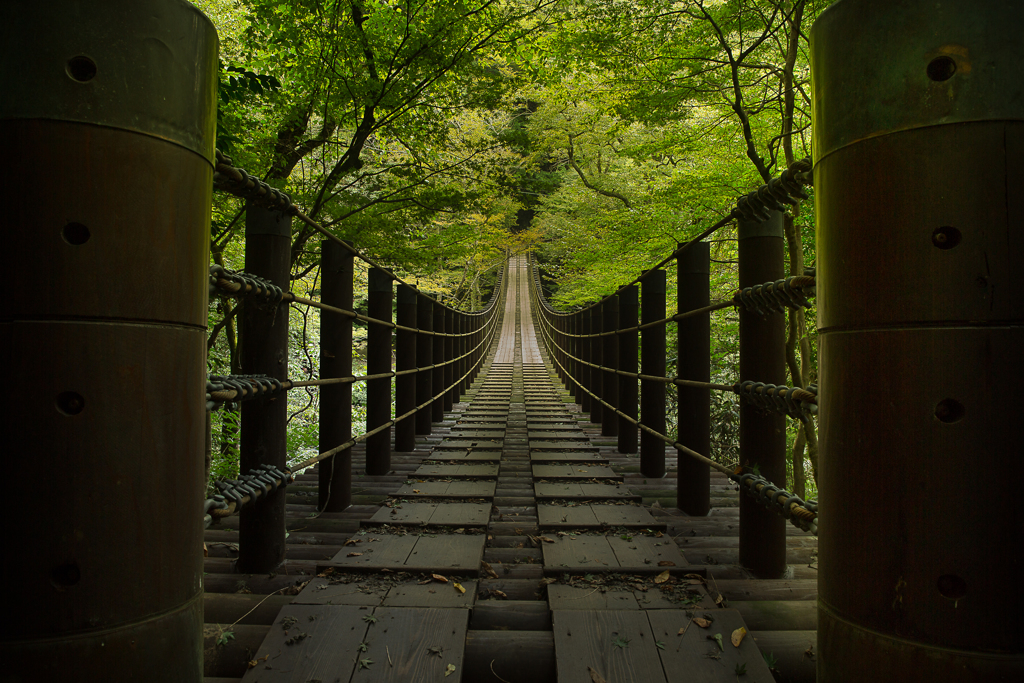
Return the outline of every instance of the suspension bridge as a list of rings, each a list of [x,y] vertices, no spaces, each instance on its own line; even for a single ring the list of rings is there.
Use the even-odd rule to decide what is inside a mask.
[[[4,49],[34,57],[0,76],[11,96],[0,104],[0,142],[11,158],[0,176],[9,244],[3,255],[7,289],[0,331],[13,378],[1,412],[11,481],[5,500],[7,614],[0,643],[4,681],[462,681],[619,683],[623,681],[1017,681],[1024,675],[1018,552],[1024,533],[1015,476],[1021,432],[1021,291],[1024,147],[1019,41],[991,41],[991,26],[1020,26],[1021,7],[985,2],[984,22],[962,2],[930,8],[921,22],[876,0],[844,0],[823,14],[812,31],[816,158],[797,161],[631,282],[583,310],[559,311],[546,300],[540,269],[528,251],[496,265],[490,301],[474,312],[445,306],[338,238],[277,191],[214,149],[218,39],[208,20],[186,3],[150,0],[154,13],[127,13],[115,27],[99,14],[61,23],[43,6],[20,7]],[[822,385],[786,386],[784,311],[817,305]],[[246,200],[244,270],[208,266],[209,206],[214,189]],[[820,421],[821,504],[785,489],[786,421]],[[241,406],[241,475],[203,495],[212,414],[227,403]],[[206,375],[209,297],[238,301],[242,375]],[[782,216],[815,188],[817,270],[786,272]],[[740,382],[724,385],[710,382],[709,315],[729,306],[739,311]],[[312,387],[320,391],[318,454],[290,460],[286,449],[287,391]],[[739,468],[708,458],[712,391],[735,393],[741,399]],[[320,312],[319,377],[288,374],[288,311],[294,305]],[[733,298],[710,302],[708,237],[735,223],[740,273]],[[289,290],[293,223],[320,236],[322,285],[317,299]],[[352,372],[353,324],[367,327],[366,375]],[[366,385],[366,431],[353,431],[352,388]],[[126,53],[111,31],[174,48]],[[670,385],[678,393],[678,425],[669,430],[664,397]],[[366,272],[366,314],[355,307],[357,261]],[[875,49],[900,28],[898,59]],[[675,325],[678,348],[666,348],[666,330]],[[43,25],[54,29],[52,42],[37,40]]]

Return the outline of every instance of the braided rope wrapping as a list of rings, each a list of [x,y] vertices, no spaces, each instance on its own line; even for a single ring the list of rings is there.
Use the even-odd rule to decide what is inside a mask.
[[[742,491],[753,497],[768,508],[777,512],[791,521],[794,526],[814,534],[818,534],[817,515],[817,501],[805,501],[793,494],[772,484],[767,480],[760,476],[750,472],[731,475],[730,479],[739,484]],[[786,498],[784,502],[779,499]]]
[[[269,306],[276,308],[284,298],[284,291],[267,280],[244,272],[231,270],[218,265],[211,265],[210,270],[210,295],[215,296],[219,295],[240,298],[248,296],[255,296],[264,298]]]
[[[795,162],[778,177],[761,186],[756,190],[739,199],[736,206],[730,214],[732,218],[737,219],[764,221],[770,219],[770,211],[785,211],[787,205],[796,206],[800,201],[809,198],[803,189],[803,185],[808,184],[808,173],[812,168],[812,160],[808,157]]]
[[[216,149],[216,164],[213,179],[214,188],[248,200],[249,202],[267,209],[279,211],[286,215],[293,215],[297,210],[289,195],[269,185],[260,179],[250,175],[243,169],[235,167],[231,158],[220,151]]]
[[[812,415],[817,414],[817,384],[812,384],[805,388],[795,388],[747,380],[734,384],[732,390],[743,400],[764,410],[778,412],[806,423]]]
[[[813,275],[791,276],[774,282],[756,285],[742,289],[734,297],[734,302],[738,305],[742,305],[749,311],[762,315],[766,315],[766,311],[780,313],[786,309],[811,308],[811,304],[806,295],[814,296],[815,282]]]
[[[286,390],[281,380],[264,375],[231,375],[227,376],[211,375],[208,379],[206,389],[207,410],[215,410],[225,403],[235,403],[253,398],[259,395],[266,395]]]
[[[214,516],[213,511],[227,511],[234,505],[233,512],[238,512],[242,506],[253,502],[262,496],[268,495],[294,481],[294,475],[287,468],[281,469],[274,465],[264,464],[233,480],[218,481],[215,485],[219,493],[204,502],[204,526],[209,527],[215,517],[227,516],[223,513]]]

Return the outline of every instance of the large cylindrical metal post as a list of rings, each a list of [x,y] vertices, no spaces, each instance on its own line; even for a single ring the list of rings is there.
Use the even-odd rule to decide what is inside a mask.
[[[455,375],[455,365],[454,361],[455,355],[455,311],[450,308],[445,308],[445,331],[448,336],[445,338],[445,357],[444,386],[447,390],[444,399],[444,411],[451,411],[457,399],[456,395],[457,389],[454,385]]]
[[[0,639],[4,680],[48,682],[82,680],[202,681],[202,515],[205,427],[204,401],[210,209],[217,82],[217,36],[206,16],[184,1],[106,2],[101,10],[80,2],[8,3],[0,30],[0,146],[5,152],[0,171],[4,244],[0,257],[4,295],[0,310],[0,351],[7,360],[9,389],[0,401],[7,485],[3,498],[4,542],[10,553],[0,572],[6,591]]]
[[[605,369],[602,373],[602,399],[611,406],[618,407],[618,392],[619,378],[616,372],[618,361],[618,339],[615,333],[618,328],[618,295],[610,295],[601,302],[600,308],[604,331],[613,333],[601,337],[600,342],[602,349],[602,364]],[[612,408],[605,407],[601,432],[602,436],[618,436],[618,417]]]
[[[389,374],[392,370],[392,336],[393,328],[388,325],[392,322],[393,300],[393,275],[385,269],[370,268],[368,275],[368,316],[385,324],[367,323],[367,375]],[[368,432],[374,431],[391,421],[391,376],[367,380],[367,410],[366,427]],[[391,470],[391,427],[386,427],[366,439],[366,473],[370,475],[385,475]]]
[[[641,422],[663,435],[667,430],[666,421],[665,383],[653,380],[641,380],[640,409]],[[641,345],[642,374],[654,377],[664,377],[666,373],[666,326],[662,324],[642,330]],[[666,274],[664,270],[656,270],[647,274],[642,283],[642,302],[641,323],[646,324],[666,319],[666,297],[667,291]],[[641,433],[640,442],[641,473],[649,477],[664,478],[666,471],[665,442],[656,436],[645,431]]]
[[[396,321],[399,326],[409,328],[396,330],[396,372],[410,371],[416,368],[416,334],[415,330],[418,294],[415,288],[400,283],[397,287],[396,306]],[[414,409],[416,405],[416,375],[411,373],[395,377],[395,417],[399,417]],[[415,413],[398,422],[395,427],[395,450],[399,452],[407,452],[415,450]]]
[[[1024,229],[1024,64],[1020,57],[1024,4],[992,0],[888,3],[881,0],[841,0],[821,15],[811,32],[814,87],[820,360],[820,539],[818,680],[826,683],[873,680],[947,682],[1024,680],[1024,647],[1019,613],[1024,601],[1020,578],[1024,517],[1017,476],[1024,433],[1022,385]]]
[[[677,322],[677,376],[682,379],[710,383],[710,312],[683,319]],[[704,241],[690,246],[677,257],[677,312],[681,313],[709,306],[710,245]],[[678,405],[677,438],[680,443],[701,454],[710,455],[711,444],[710,389],[677,386]],[[710,468],[705,464],[681,453],[677,457],[677,507],[691,516],[706,516],[710,510]]]
[[[351,312],[353,304],[354,253],[332,240],[322,240],[321,245],[321,299],[324,304]],[[320,378],[325,379],[352,377],[352,318],[334,313],[326,312],[321,315],[320,340]],[[351,383],[324,385],[320,389],[319,424],[319,451],[325,452],[348,442],[352,437]],[[351,504],[352,469],[350,447],[319,463],[318,469],[318,510],[330,512],[342,512]]]
[[[266,375],[282,381],[288,378],[288,305],[264,306],[252,301],[242,307],[239,330],[240,364],[244,373]],[[286,528],[285,489],[279,489],[243,508],[240,514],[238,571],[250,573],[270,572],[284,561]],[[266,463],[284,469],[287,459],[287,396],[282,393],[242,403],[240,439],[240,469],[243,474]],[[245,270],[287,291],[290,284],[290,241],[291,217],[250,205],[246,209]]]
[[[439,302],[433,301],[428,305],[432,311],[433,329],[442,335],[434,336],[432,349],[434,369],[432,371],[432,387],[433,395],[438,397],[431,404],[432,422],[441,422],[444,418],[444,397],[440,396],[446,387],[444,367],[445,355],[445,317],[445,309]]]
[[[617,322],[619,329],[632,331],[618,333],[618,370],[629,373],[637,373],[639,357],[639,333],[637,329],[639,313],[639,288],[634,284],[619,290],[619,317]],[[636,453],[638,449],[638,427],[627,418],[636,420],[639,414],[638,396],[638,379],[620,376],[618,390],[618,403],[621,411],[627,416],[619,416],[617,450],[621,453]]]
[[[603,344],[602,337],[598,336],[603,329],[603,318],[601,312],[601,302],[594,304],[585,310],[588,316],[590,333],[589,343],[590,355],[593,366],[590,374],[591,390],[593,394],[590,409],[590,419],[592,423],[601,423],[604,416],[604,407],[600,400],[603,394],[603,387],[604,371],[599,369],[602,364],[603,356]]]
[[[592,391],[592,373],[589,365],[591,361],[590,340],[588,336],[591,332],[591,321],[589,309],[585,309],[577,313],[578,327],[581,336],[578,348],[581,359],[580,370],[580,379],[582,386],[579,399],[582,413],[590,413],[592,406],[591,394],[586,390]]]
[[[785,315],[769,312],[763,314],[741,309],[739,330],[740,344],[740,379],[782,385],[786,383],[785,354]],[[786,570],[786,520],[748,495],[740,495],[740,563],[762,578],[780,578]],[[786,418],[782,413],[767,411],[754,405],[744,403],[740,409],[740,461],[746,467],[757,468],[761,475],[778,486],[786,486]],[[771,217],[763,222],[738,220],[738,276],[740,289],[784,278],[784,238],[783,215],[773,211]]]

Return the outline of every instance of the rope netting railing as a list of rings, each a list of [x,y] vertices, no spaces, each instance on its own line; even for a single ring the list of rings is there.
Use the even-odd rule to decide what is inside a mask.
[[[684,258],[694,260],[689,252],[711,235],[736,220],[752,236],[770,234],[762,225],[777,213],[807,197],[802,186],[810,184],[811,159],[804,159],[794,163],[779,176],[740,199],[730,213],[612,295],[584,309],[567,313],[557,312],[543,294],[539,267],[534,259],[531,292],[540,313],[540,335],[560,376],[606,436],[618,436],[619,452],[636,452],[637,431],[649,445],[647,450],[661,454],[647,457],[641,443],[641,472],[663,477],[665,443],[683,455],[723,474],[739,485],[739,489],[805,531],[817,534],[817,501],[805,500],[770,481],[754,467],[727,467],[667,433],[664,387],[671,385],[692,390],[731,392],[759,412],[780,414],[807,423],[817,413],[818,387],[814,383],[802,388],[750,379],[724,384],[665,372],[665,334],[668,324],[706,320],[712,311],[737,307],[743,316],[761,320],[784,311],[811,308],[816,286],[815,270],[741,287],[728,300],[684,308],[682,293],[678,312],[665,313],[665,266],[676,260],[682,269]],[[637,338],[642,334],[645,345],[640,355],[644,368],[637,368]],[[741,373],[745,350],[741,341]],[[638,285],[643,288],[641,311]]]
[[[384,474],[390,467],[392,427],[397,451],[413,450],[415,435],[431,433],[431,423],[440,421],[479,371],[498,330],[507,283],[507,258],[496,272],[490,299],[481,310],[465,312],[447,306],[402,280],[303,213],[286,194],[233,165],[231,159],[218,151],[213,187],[245,200],[247,212],[267,211],[279,225],[283,219],[297,218],[325,238],[321,265],[324,272],[320,301],[284,289],[290,273],[247,272],[214,265],[209,268],[210,295],[234,300],[255,310],[256,325],[240,338],[252,356],[287,357],[287,336],[275,330],[285,348],[270,349],[268,340],[277,325],[287,328],[287,316],[278,315],[283,306],[294,305],[317,309],[335,332],[321,335],[321,378],[284,378],[273,365],[244,374],[208,376],[205,401],[208,415],[222,406],[263,399],[262,406],[293,389],[318,387],[321,391],[320,435],[322,452],[299,461],[257,462],[253,467],[242,453],[242,474],[234,479],[215,482],[218,493],[204,502],[206,526],[292,483],[295,473],[327,460],[329,480],[322,469],[319,508],[344,509],[351,498],[350,448],[365,442],[368,474]],[[340,433],[324,411],[324,392],[331,392],[332,415],[352,414],[352,385],[367,384],[366,432],[352,436],[351,419]],[[352,373],[352,323],[365,323],[367,330],[366,375]],[[351,264],[357,258],[368,267],[366,315],[354,309],[355,271]],[[289,242],[286,228],[277,248],[287,250]],[[327,433],[335,434],[334,446],[323,448]],[[347,459],[335,466],[335,459],[344,455]],[[249,426],[243,414],[242,430]],[[288,254],[280,250],[278,260]]]

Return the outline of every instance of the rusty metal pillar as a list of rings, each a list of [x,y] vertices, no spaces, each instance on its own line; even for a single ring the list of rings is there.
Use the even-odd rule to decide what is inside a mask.
[[[262,374],[281,380],[288,378],[288,305],[262,306],[254,301],[245,303],[240,314],[239,340],[241,369],[247,374]],[[240,514],[237,571],[247,573],[270,572],[282,563],[285,555],[286,493],[283,488],[243,508]],[[282,393],[241,403],[240,470],[243,474],[266,463],[284,469],[287,459],[287,394]],[[245,269],[248,273],[265,279],[284,290],[290,287],[290,250],[291,218],[250,205],[246,209]]]
[[[600,343],[602,347],[602,365],[606,368],[602,373],[602,399],[610,405],[617,407],[619,378],[615,373],[618,363],[618,340],[616,334],[608,334],[600,338]],[[614,294],[605,298],[601,304],[601,313],[604,332],[615,332],[618,328],[618,296]],[[618,436],[618,417],[612,409],[605,407],[604,416],[602,423],[602,436]]]
[[[768,312],[764,315],[741,309],[739,330],[740,344],[740,379],[775,384],[786,384],[785,353],[785,315]],[[780,578],[786,570],[786,520],[747,495],[740,495],[740,563],[762,578]],[[743,404],[740,409],[740,459],[744,466],[757,468],[761,475],[781,487],[786,480],[786,417],[780,413],[765,411],[753,405]],[[783,215],[773,211],[771,217],[763,222],[740,220],[738,226],[739,287],[743,288],[785,278]]]
[[[843,0],[824,12],[813,27],[819,317],[821,383],[819,645],[818,680],[829,683],[874,680],[965,682],[1024,680],[1020,547],[1024,546],[1024,515],[1017,476],[1024,433],[1024,399],[1018,388],[1024,380],[1024,295],[1024,62],[1020,59],[1024,4],[998,1],[902,2]]]
[[[107,2],[101,11],[77,2],[7,3],[0,29],[0,144],[5,158],[0,168],[4,244],[0,257],[5,295],[0,306],[0,345],[11,387],[0,400],[5,471],[9,482],[3,497],[4,541],[9,553],[0,570],[6,591],[0,639],[4,680],[202,681],[202,560],[205,420],[204,401],[210,206],[217,83],[217,35],[207,18],[186,2]]]
[[[354,253],[332,240],[322,240],[321,245],[321,299],[324,304],[351,312],[353,305]],[[352,383],[336,384],[320,387],[319,406],[319,451],[325,452],[348,442],[352,437]],[[320,339],[320,378],[325,379],[352,377],[352,318],[325,311],[321,316]],[[318,510],[330,512],[342,512],[351,504],[352,464],[350,447],[319,463]]]
[[[415,417],[415,432],[419,435],[429,435],[432,431],[432,407],[430,400],[433,395],[432,386],[433,370],[427,369],[433,362],[433,323],[432,300],[421,294],[417,306],[417,322],[416,327],[421,331],[416,341],[416,364],[420,370],[416,374],[416,405],[420,406]]]
[[[603,395],[603,384],[604,372],[598,368],[602,365],[603,355],[603,339],[598,336],[592,336],[589,341],[590,355],[595,366],[591,370],[591,389],[594,395],[591,403],[590,418],[591,422],[601,424],[604,416],[604,406],[599,400]],[[601,302],[597,302],[587,309],[590,324],[591,334],[599,335],[603,328],[603,318],[601,312]]]
[[[637,327],[639,314],[639,294],[637,285],[631,285],[619,291],[619,309],[618,328],[623,330]],[[639,331],[635,330],[628,332],[621,332],[618,336],[618,353],[617,366],[619,370],[631,373],[638,373],[638,343]],[[620,376],[617,397],[619,408],[628,416],[636,420],[639,413],[638,398],[638,379]],[[618,437],[617,450],[621,453],[636,453],[638,449],[638,427],[623,416],[618,416]]]
[[[433,346],[433,363],[435,367],[432,372],[433,395],[438,397],[431,404],[432,422],[441,422],[444,418],[444,399],[441,395],[446,385],[444,381],[445,377],[443,364],[445,359],[445,336],[435,336]],[[445,333],[445,308],[438,302],[433,300],[429,306],[432,310],[433,328],[436,332]]]
[[[418,293],[415,288],[404,284],[399,284],[397,288],[396,305],[396,321],[399,326],[411,328],[416,327]],[[411,329],[406,330],[398,329],[396,333],[396,372],[414,370],[416,366],[416,332]],[[395,417],[399,417],[416,408],[416,374],[411,372],[395,378]],[[395,425],[395,450],[399,452],[407,452],[415,450],[415,414],[407,417]]]
[[[677,322],[677,376],[681,379],[710,383],[710,312],[681,320]],[[677,257],[677,312],[681,313],[709,306],[710,243],[700,242],[690,246]],[[678,418],[677,438],[680,443],[701,454],[710,455],[711,446],[710,389],[677,386]],[[677,456],[677,507],[691,516],[706,516],[710,510],[710,470],[707,465],[679,452]]]
[[[666,325],[662,324],[642,331],[641,342],[642,374],[650,376],[664,377],[666,373]],[[666,415],[665,384],[654,380],[641,380],[640,415],[643,423],[660,433],[666,433]],[[642,324],[666,319],[666,274],[664,270],[656,270],[648,273],[642,281]],[[649,477],[662,478],[666,472],[665,441],[651,434],[642,431],[640,440],[641,473]]]
[[[386,324],[367,323],[367,375],[377,375],[392,372],[392,328]],[[393,275],[385,269],[370,268],[368,275],[368,317],[388,323],[392,323],[393,285]],[[367,381],[367,411],[366,424],[367,432],[373,431],[391,421],[392,406],[391,401],[391,377],[383,377]],[[366,439],[366,459],[365,470],[368,475],[385,475],[391,470],[391,427],[387,427]]]

